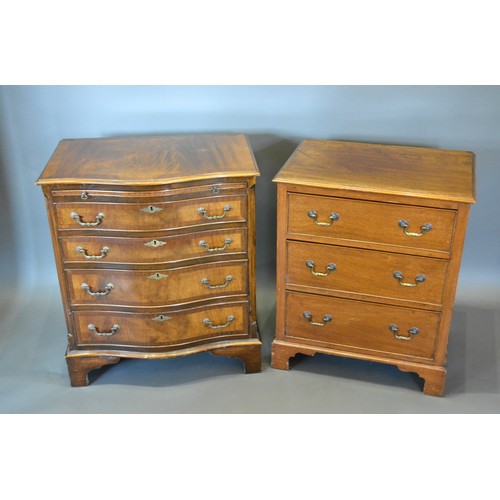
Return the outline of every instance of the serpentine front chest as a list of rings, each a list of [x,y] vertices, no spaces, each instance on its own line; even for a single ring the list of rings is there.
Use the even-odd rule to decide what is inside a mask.
[[[68,344],[66,356],[72,386],[88,385],[88,371],[127,358],[160,359],[209,351],[214,354],[238,357],[243,360],[247,372],[260,371],[261,347],[256,320],[255,299],[255,179],[259,173],[246,137],[240,135],[187,135],[64,140],[60,142],[37,182],[45,195],[67,326]]]

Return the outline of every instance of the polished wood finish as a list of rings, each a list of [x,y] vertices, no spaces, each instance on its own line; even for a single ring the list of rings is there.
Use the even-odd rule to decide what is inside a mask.
[[[68,331],[68,348],[66,356],[72,386],[88,385],[88,372],[123,358],[163,359],[206,351],[242,359],[248,373],[260,371],[261,343],[256,321],[255,298],[255,178],[259,173],[245,136],[237,135],[161,136],[106,139],[76,139],[61,141],[38,181],[45,194]]]
[[[71,384],[74,387],[79,387],[89,385],[89,380],[88,375],[90,371],[98,369],[106,365],[118,363],[121,358],[117,356],[98,356],[91,355],[83,357],[67,357],[67,363]]]
[[[225,261],[212,263],[208,266],[204,264],[168,269],[156,268],[148,271],[103,269],[70,269],[66,270],[72,303],[74,307],[89,304],[144,307],[159,307],[234,295],[242,295],[246,297],[248,293],[248,266],[246,261]],[[105,289],[110,283],[112,287]],[[84,289],[82,285],[89,285]]]
[[[305,140],[299,146],[280,172],[274,177],[277,182],[362,192],[374,194],[384,194],[467,203],[475,203],[475,179],[474,156],[472,152],[446,150],[427,148],[339,141]]]
[[[289,369],[289,359],[299,353],[313,355],[318,352],[397,365],[400,370],[414,372],[425,379],[424,394],[443,395],[446,374],[446,357],[451,318],[470,204],[475,202],[475,177],[474,154],[466,152],[333,141],[304,141],[275,177],[278,184],[277,297],[276,336],[272,348],[272,367],[280,369]],[[408,222],[406,227],[401,226],[401,220]]]
[[[441,259],[428,258],[329,245],[289,241],[287,251],[287,285],[326,289],[339,292],[348,297],[355,297],[361,295],[374,300],[385,299],[393,301],[415,302],[439,306],[443,303],[443,289],[447,274],[448,262]],[[417,286],[403,286],[393,274],[399,271],[404,276],[402,282]],[[415,277],[425,276],[425,281],[417,284]],[[328,271],[328,265],[335,265],[335,271]],[[314,269],[306,266],[312,262],[314,263]],[[316,276],[313,272],[321,274]]]
[[[173,346],[185,346],[200,340],[216,340],[245,337],[248,333],[248,302],[224,302],[206,306],[196,307],[185,310],[179,310],[149,311],[148,313],[126,312],[98,309],[100,310],[74,311],[75,332],[79,346],[83,348],[94,346],[105,345],[110,347],[147,348],[169,348]],[[119,325],[119,330],[111,336],[98,336],[87,325],[94,325],[99,332],[109,334],[115,325]],[[215,329],[204,323],[205,319],[209,320]],[[235,317],[232,322],[227,321],[230,316]]]
[[[215,200],[203,197],[193,200],[171,201],[161,201],[153,202],[145,199],[142,203],[134,203],[128,202],[126,197],[115,203],[97,203],[91,202],[87,204],[81,203],[57,203],[55,207],[59,230],[70,229],[74,230],[91,229],[91,227],[83,227],[71,216],[76,212],[81,218],[81,222],[94,222],[99,214],[103,214],[105,218],[98,224],[99,229],[122,231],[166,231],[195,226],[201,226],[214,223],[214,221],[205,217],[198,209],[204,209],[208,217],[225,215],[223,219],[217,219],[222,224],[233,222],[245,222],[246,212],[246,196],[225,195]],[[224,210],[226,206],[230,208],[225,214]]]
[[[180,135],[132,136],[96,139],[65,139],[60,142],[39,179],[38,183],[43,185],[66,184],[92,184],[126,186],[156,186],[167,184],[221,178],[235,178],[256,177],[259,173],[245,134],[214,134]]]
[[[456,214],[454,210],[442,210],[406,205],[385,203],[305,195],[290,193],[288,229],[290,236],[300,238],[310,236],[314,238],[318,236],[327,238],[332,242],[345,240],[345,244],[356,242],[378,243],[382,245],[396,246],[427,250],[432,250],[445,253],[445,258],[449,255]],[[409,224],[409,230],[420,231],[420,227],[432,220],[432,230],[427,233],[425,238],[416,238],[410,239],[398,225],[399,220],[406,220]],[[327,221],[330,213],[334,212],[339,214],[339,219],[330,226],[320,226],[313,223],[308,215],[310,210],[315,210],[318,214],[318,221],[323,218]]]
[[[192,232],[165,236],[157,233],[151,233],[147,236],[128,237],[87,235],[81,233],[77,236],[67,236],[60,239],[64,262],[68,264],[90,264],[94,265],[131,264],[137,266],[181,263],[192,259],[215,260],[222,258],[240,258],[246,256],[247,250],[247,227],[240,226],[232,229],[221,229]],[[109,249],[100,260],[86,258],[84,253],[88,256],[100,256],[104,247]],[[208,248],[200,245],[200,241],[206,241]],[[231,242],[224,245],[227,238],[231,238]],[[216,248],[221,250],[209,252]],[[84,252],[76,250],[80,247]]]
[[[292,341],[321,343],[354,351],[365,351],[376,350],[382,355],[392,356],[413,361],[419,358],[432,361],[440,317],[440,313],[416,309],[411,309],[332,297],[326,297],[294,292],[286,292],[286,307],[289,312],[286,317],[285,338]],[[399,329],[398,335],[405,338],[395,339],[395,333],[388,328],[395,323]],[[418,325],[420,332],[412,337],[406,332]],[[304,312],[310,312],[313,324],[304,317]],[[328,314],[331,318],[330,322],[323,320]]]

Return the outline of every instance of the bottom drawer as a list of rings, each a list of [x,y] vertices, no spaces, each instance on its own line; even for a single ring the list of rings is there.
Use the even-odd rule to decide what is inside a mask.
[[[375,304],[344,299],[292,292],[288,292],[286,298],[286,316],[285,338],[301,340],[335,348],[364,349],[382,353],[424,358],[428,360],[433,359],[435,344],[441,315],[435,312]]]
[[[152,347],[157,348],[184,345],[210,339],[222,339],[246,336],[248,332],[248,303],[245,301],[212,305],[172,311],[145,313],[119,312],[102,310],[96,311],[78,311],[74,312],[77,346],[83,347],[104,345],[118,347]]]

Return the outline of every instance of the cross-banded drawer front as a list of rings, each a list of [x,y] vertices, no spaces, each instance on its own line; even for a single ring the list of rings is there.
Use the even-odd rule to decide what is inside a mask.
[[[456,213],[452,210],[445,210],[407,205],[395,205],[387,203],[352,200],[340,198],[289,193],[288,234],[297,237],[301,235],[318,236],[351,242],[367,242],[404,247],[449,252],[453,233]]]
[[[217,199],[207,198],[201,198],[178,201],[162,201],[135,203],[127,203],[125,199],[112,203],[77,202],[73,203],[58,203],[55,207],[59,230],[95,230],[100,229],[108,231],[164,231],[217,223],[246,222],[246,197],[239,195],[228,195]]]
[[[122,358],[165,359],[205,352],[242,359],[246,373],[260,372],[261,344],[256,315],[255,279],[255,184],[259,172],[247,139],[243,134],[178,134],[171,136],[129,136],[121,138],[62,139],[36,183],[42,186],[48,212],[64,308],[68,345],[66,357],[72,386],[89,385],[88,373]]]
[[[378,351],[382,354],[399,355],[432,359],[441,313],[360,302],[344,299],[291,292],[286,293],[286,317],[285,338],[344,348],[367,349]]]
[[[66,263],[87,263],[118,264],[122,263],[133,264],[159,264],[171,262],[178,262],[191,259],[236,254],[245,254],[247,247],[247,228],[236,228],[211,231],[201,231],[193,233],[166,236],[158,235],[146,237],[114,237],[89,235],[69,236],[61,238],[63,258]]]
[[[71,188],[67,189],[63,189],[57,188],[52,191],[52,196],[55,203],[73,202],[80,203],[86,203],[121,202],[125,201],[143,203],[145,199],[147,203],[153,203],[161,201],[188,199],[207,197],[213,198],[237,194],[246,196],[246,183],[242,182],[232,182],[228,183],[215,181],[214,183],[188,186],[167,186],[162,189],[138,190],[132,186],[128,191],[126,186],[119,186],[112,190],[101,187],[92,186],[88,188],[76,189]]]
[[[447,261],[440,259],[337,246],[287,241],[287,284],[304,286],[335,291],[348,292],[403,301],[411,301],[438,305],[442,303],[444,286],[448,265]]]
[[[218,262],[208,265],[201,265],[178,268],[142,271],[131,270],[91,269],[67,270],[68,279],[73,306],[82,305],[90,305],[99,306],[104,304],[122,306],[154,307],[185,303],[205,299],[235,295],[244,295],[248,293],[247,278],[247,261],[233,261],[231,262]]]
[[[248,335],[248,302],[234,302],[174,311],[167,310],[160,312],[134,313],[107,310],[89,311],[74,311],[77,336],[77,342],[80,347],[105,344],[117,347],[146,347],[159,348],[163,346],[179,346],[201,340],[231,338]]]

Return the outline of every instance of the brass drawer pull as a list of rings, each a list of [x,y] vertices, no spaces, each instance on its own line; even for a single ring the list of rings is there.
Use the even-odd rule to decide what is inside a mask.
[[[227,287],[229,283],[233,280],[233,276],[229,275],[225,277],[225,281],[223,284],[213,285],[210,284],[210,280],[206,279],[208,278],[202,278],[201,283],[210,289],[219,289]]]
[[[87,292],[90,296],[96,297],[108,295],[114,287],[114,283],[108,283],[104,288],[102,291],[93,292],[90,287],[87,283],[81,283],[81,288]]]
[[[407,283],[403,282],[404,277],[402,273],[398,271],[397,271],[393,273],[393,277],[398,280],[400,285],[402,286],[411,287],[415,287],[419,284],[424,282],[426,279],[425,275],[421,274],[417,275],[415,278],[415,283]]]
[[[82,247],[78,245],[75,249],[78,253],[82,254],[86,259],[93,260],[103,259],[109,252],[110,251],[109,247],[106,247],[106,246],[102,248],[100,254],[96,255],[88,255],[86,250]]]
[[[227,318],[226,323],[221,325],[213,325],[209,318],[206,318],[203,320],[203,324],[208,327],[212,329],[219,329],[228,327],[232,321],[233,322],[236,318],[232,315],[228,315]]]
[[[314,326],[321,326],[319,327],[325,326],[326,323],[330,322],[334,319],[331,315],[327,314],[323,316],[323,323],[319,322],[316,322],[312,321],[312,314],[306,310],[303,314],[304,317],[309,323],[310,324]]]
[[[227,246],[233,242],[232,238],[225,238],[223,247],[209,248],[209,247],[208,243],[204,240],[199,241],[199,246],[203,247],[209,252],[217,252],[226,250]]]
[[[147,206],[147,207],[140,209],[140,211],[151,214],[159,212],[163,210],[163,208],[156,207],[151,205]]]
[[[306,267],[310,268],[311,269],[311,273],[316,276],[328,276],[330,272],[332,272],[336,270],[336,264],[332,263],[329,263],[326,267],[326,271],[325,273],[321,272],[317,272],[313,269],[315,269],[315,264],[313,260],[307,260],[305,263]]]
[[[334,223],[332,222],[338,221],[340,217],[338,213],[336,212],[331,212],[329,217],[329,221],[331,221],[327,223],[325,222],[318,222],[317,219],[317,213],[315,210],[311,210],[308,212],[308,216],[313,219],[314,223],[321,226],[330,226]]]
[[[389,325],[389,330],[393,332],[396,339],[401,340],[407,341],[412,340],[413,336],[419,334],[420,330],[416,327],[413,327],[408,330],[409,335],[407,336],[398,335],[399,329],[397,325],[393,324]]]
[[[209,220],[213,220],[220,219],[224,218],[226,216],[227,212],[231,210],[231,204],[230,206],[229,204],[224,206],[222,215],[215,215],[209,216],[207,215],[207,211],[206,209],[202,207],[198,208],[198,213],[205,218]]]
[[[120,330],[120,326],[118,324],[114,324],[111,329],[110,332],[98,332],[96,327],[92,324],[88,324],[88,329],[94,333],[95,335],[102,336],[111,336],[115,334]]]
[[[421,233],[418,233],[407,231],[407,229],[409,225],[408,221],[404,220],[399,220],[398,225],[401,229],[403,229],[405,234],[409,236],[416,237],[420,237],[424,235],[426,233],[431,231],[432,229],[432,224],[428,223],[423,224],[421,227]]]
[[[97,214],[95,222],[83,222],[80,215],[76,212],[71,212],[70,216],[77,222],[82,226],[88,227],[92,227],[97,226],[101,223],[105,216],[102,212]]]

